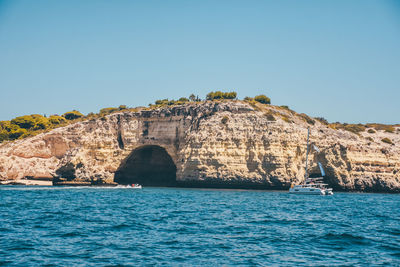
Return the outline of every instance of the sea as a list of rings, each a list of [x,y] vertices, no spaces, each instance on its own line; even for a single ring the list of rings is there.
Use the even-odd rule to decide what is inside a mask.
[[[151,188],[135,189],[131,188],[0,186],[0,266],[7,266],[382,266],[400,266],[400,194],[336,193],[332,196],[317,196],[291,195],[284,191],[271,191],[168,188]]]

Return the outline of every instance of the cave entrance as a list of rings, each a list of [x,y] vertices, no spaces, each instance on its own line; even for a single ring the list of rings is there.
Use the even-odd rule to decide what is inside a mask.
[[[165,149],[159,146],[153,145],[146,145],[133,150],[131,154],[121,164],[115,174],[114,181],[120,184],[130,184],[137,183],[146,186],[172,186],[176,184],[176,166],[171,157]]]

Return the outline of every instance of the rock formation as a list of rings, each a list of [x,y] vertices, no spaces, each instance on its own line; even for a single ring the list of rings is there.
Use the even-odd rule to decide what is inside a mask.
[[[322,123],[287,109],[270,105],[251,104],[241,101],[208,101],[162,108],[114,113],[105,117],[79,122],[28,138],[11,142],[0,144],[0,180],[20,179],[24,177],[39,178],[55,177],[55,181],[67,181],[96,184],[117,182],[122,183],[138,182],[149,185],[169,185],[284,189],[303,180],[306,149],[307,127],[311,129],[311,142],[319,147],[319,151],[312,149],[309,160],[311,175],[318,175],[317,160],[326,167],[326,182],[332,186],[334,190],[384,192],[400,192],[400,131],[396,128],[394,133],[379,131],[375,133],[362,132],[357,134],[342,130],[335,130]],[[382,142],[382,138],[390,138],[394,144]]]

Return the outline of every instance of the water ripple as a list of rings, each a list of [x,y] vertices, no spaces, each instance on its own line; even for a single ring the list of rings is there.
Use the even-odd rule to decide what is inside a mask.
[[[0,190],[0,265],[22,266],[43,265],[47,266],[72,265],[99,266],[134,265],[263,265],[313,266],[330,265],[400,265],[400,195],[339,193],[329,197],[305,196],[290,195],[285,192],[272,192],[237,190],[205,190],[162,188],[146,188],[142,190],[131,190],[111,188],[86,188],[3,186]]]

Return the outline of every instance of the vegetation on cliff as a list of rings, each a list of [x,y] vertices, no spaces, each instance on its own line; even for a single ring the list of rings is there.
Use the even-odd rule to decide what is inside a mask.
[[[245,97],[244,100],[245,101],[252,103],[257,102],[264,104],[271,104],[271,99],[268,97],[264,95],[258,95],[253,98],[251,97]]]
[[[67,119],[63,116],[53,115],[48,118],[44,116],[37,114],[31,114],[33,115],[28,115],[17,117],[9,121],[0,121],[0,142],[7,140],[13,140],[30,136],[35,135],[41,132],[63,126],[67,124]]]
[[[224,99],[236,99],[237,95],[237,93],[235,92],[228,92],[214,91],[216,92],[211,92],[207,94],[206,99],[207,100]]]
[[[76,110],[72,110],[74,111],[67,112],[63,114],[63,117],[68,120],[74,120],[79,118],[84,117],[84,115],[78,111]]]
[[[393,145],[393,142],[388,138],[383,138],[381,141],[385,143]]]
[[[128,111],[138,111],[139,108],[130,108],[125,105],[121,105],[118,107],[111,107],[103,108],[97,113],[90,113],[85,116],[81,112],[74,110],[67,112],[62,115],[52,115],[48,117],[37,114],[28,115],[17,117],[9,121],[0,121],[0,143],[7,140],[15,140],[31,136],[79,121],[100,118],[104,117],[115,112]],[[340,130],[345,130],[357,134],[366,131],[371,134],[381,131],[388,133],[395,133],[395,126],[375,123],[365,124],[330,123],[325,119],[321,117],[312,118],[303,113],[299,114],[292,110],[287,106],[270,106],[272,100],[265,95],[258,95],[254,97],[246,97],[242,100],[248,103],[257,110],[264,111],[268,121],[276,121],[277,116],[287,123],[294,123],[293,115],[313,126],[317,121],[333,129]],[[214,91],[207,94],[204,100],[193,94],[188,97],[182,97],[177,100],[171,99],[164,99],[156,100],[153,104],[149,104],[149,109],[153,109],[171,106],[182,105],[188,103],[201,103],[205,101],[237,101],[237,93],[233,91],[229,92]],[[380,140],[383,142],[390,144],[391,140]],[[221,123],[226,124],[228,120],[224,119]],[[140,109],[147,109],[142,106]]]

